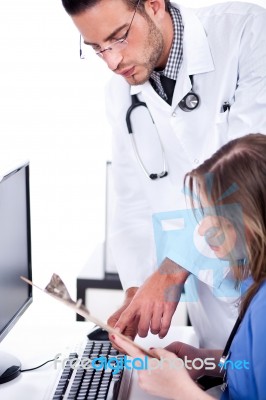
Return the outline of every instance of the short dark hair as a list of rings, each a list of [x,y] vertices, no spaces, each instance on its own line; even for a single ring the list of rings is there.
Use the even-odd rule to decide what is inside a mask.
[[[90,8],[95,6],[97,4],[103,0],[62,0],[62,4],[66,12],[70,15],[76,15],[81,13]],[[127,4],[130,9],[134,9],[136,6],[138,2],[138,0],[122,0]],[[140,0],[139,8],[139,12],[143,12],[145,0]],[[168,5],[170,2],[170,0],[164,0],[165,4],[166,10],[168,9]]]

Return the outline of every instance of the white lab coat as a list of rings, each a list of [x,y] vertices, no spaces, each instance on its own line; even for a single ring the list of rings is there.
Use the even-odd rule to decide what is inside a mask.
[[[112,165],[117,199],[112,231],[112,253],[124,288],[139,286],[156,270],[157,264],[152,225],[152,217],[155,213],[187,207],[182,191],[184,174],[196,167],[229,140],[250,133],[266,133],[266,10],[258,6],[245,3],[236,2],[220,4],[195,10],[180,7],[184,26],[184,59],[177,80],[171,106],[161,99],[148,82],[142,85],[130,87],[122,77],[114,76],[108,85],[106,94],[107,110],[113,132],[113,152]],[[169,175],[165,178],[153,181],[145,176],[135,156],[125,122],[126,112],[131,103],[130,94],[138,94],[139,99],[145,101],[154,120],[164,147]],[[204,283],[200,283],[200,301],[188,304],[191,320],[199,336],[201,345],[222,348],[230,332],[237,313],[237,307],[233,302],[212,296],[208,282],[199,276]],[[146,120],[139,110],[132,117],[137,144],[144,163],[149,172],[162,172],[161,150],[156,135],[150,126],[145,128]],[[190,75],[194,76],[193,90],[200,96],[201,102],[200,106],[192,112],[183,112],[177,104],[191,89]],[[223,112],[222,105],[228,101],[232,109]],[[191,270],[197,276],[197,271]]]

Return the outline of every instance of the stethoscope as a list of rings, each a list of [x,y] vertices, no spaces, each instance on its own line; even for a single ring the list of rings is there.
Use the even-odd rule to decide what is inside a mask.
[[[135,155],[145,175],[152,180],[160,179],[168,175],[166,164],[165,152],[160,136],[153,119],[151,114],[148,108],[146,103],[139,100],[137,95],[131,95],[131,99],[132,103],[128,110],[126,114],[126,121],[128,132],[130,135],[131,140]],[[142,160],[139,154],[133,132],[131,121],[131,113],[138,107],[144,107],[147,109],[153,124],[157,133],[158,139],[160,144],[162,156],[162,172],[158,173],[149,173]],[[190,76],[192,86],[192,90],[184,96],[182,100],[178,104],[181,110],[186,112],[190,112],[194,110],[199,106],[200,102],[200,96],[193,91],[193,76]]]

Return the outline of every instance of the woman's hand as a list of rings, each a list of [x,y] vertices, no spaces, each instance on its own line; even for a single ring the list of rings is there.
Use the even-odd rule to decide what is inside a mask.
[[[144,390],[153,395],[160,396],[167,399],[182,400],[189,400],[193,399],[202,400],[213,399],[201,390],[193,381],[190,377],[185,367],[182,359],[178,358],[175,354],[164,349],[150,349],[150,353],[154,354],[154,358],[148,357],[147,369],[138,370],[138,378],[140,387]],[[139,358],[143,359],[147,356],[133,344],[129,343],[116,335],[112,335],[112,340],[129,355],[134,358]],[[143,360],[142,365],[145,364]]]
[[[198,378],[203,375],[218,376],[220,375],[220,369],[218,366],[219,361],[222,354],[222,350],[207,349],[201,348],[197,348],[182,342],[177,342],[172,343],[166,347],[166,351],[167,350],[174,353],[175,355],[183,360],[190,376],[194,381]]]

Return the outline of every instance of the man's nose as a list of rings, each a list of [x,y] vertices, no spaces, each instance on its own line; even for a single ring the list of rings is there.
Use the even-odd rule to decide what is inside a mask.
[[[115,71],[119,65],[123,58],[121,52],[115,51],[110,51],[108,50],[103,53],[103,58],[107,65],[110,70]]]

